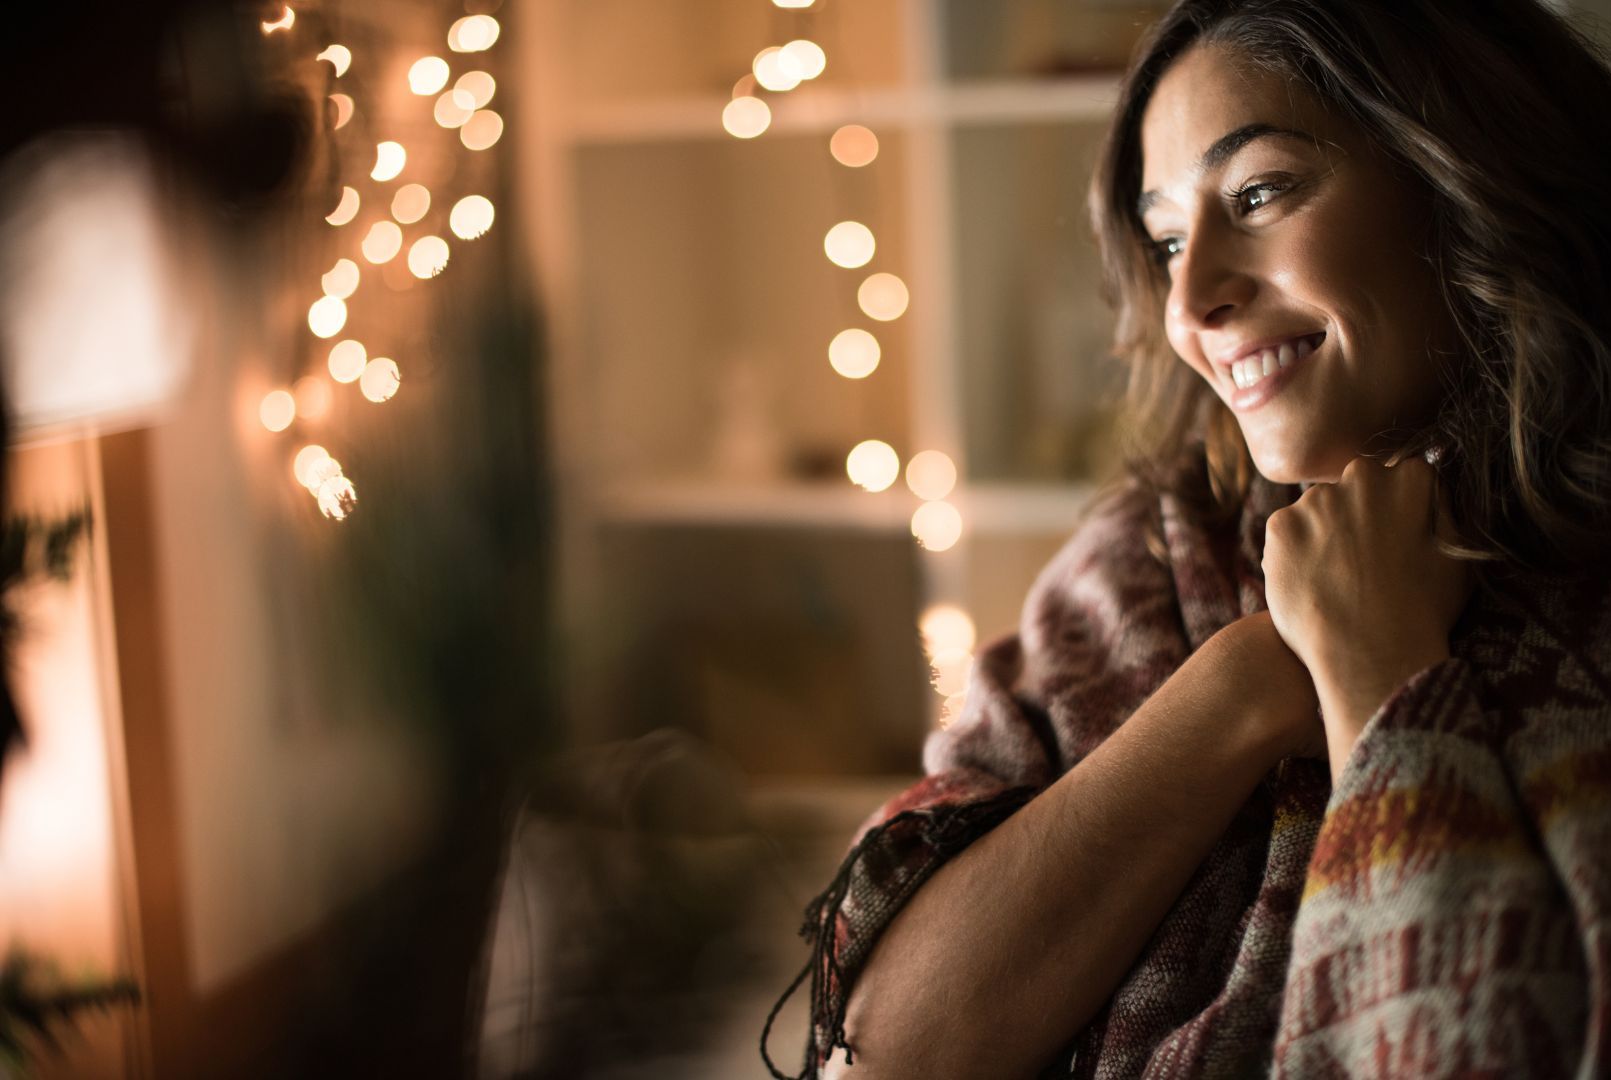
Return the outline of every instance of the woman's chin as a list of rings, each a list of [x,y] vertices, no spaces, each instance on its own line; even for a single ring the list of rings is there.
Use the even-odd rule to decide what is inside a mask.
[[[1258,448],[1250,448],[1255,467],[1264,478],[1276,484],[1333,483],[1340,479],[1341,467],[1325,462],[1326,455],[1306,453],[1272,452]]]

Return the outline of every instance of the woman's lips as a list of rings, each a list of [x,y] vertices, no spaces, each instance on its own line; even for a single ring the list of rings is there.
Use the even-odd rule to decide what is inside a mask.
[[[1229,405],[1235,412],[1244,412],[1258,407],[1282,389],[1298,366],[1320,347],[1326,336],[1323,332],[1281,343],[1278,347],[1262,349],[1230,365],[1230,376],[1235,387],[1229,398]]]

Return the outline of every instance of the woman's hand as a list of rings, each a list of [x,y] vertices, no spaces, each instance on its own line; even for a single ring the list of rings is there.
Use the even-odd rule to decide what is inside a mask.
[[[1334,781],[1365,723],[1390,694],[1411,675],[1449,656],[1448,633],[1469,598],[1472,583],[1467,566],[1438,552],[1434,541],[1450,529],[1433,468],[1420,458],[1410,458],[1392,467],[1357,457],[1344,468],[1339,483],[1314,485],[1295,503],[1274,513],[1267,523],[1263,562],[1267,601],[1276,630],[1311,673],[1324,718]]]

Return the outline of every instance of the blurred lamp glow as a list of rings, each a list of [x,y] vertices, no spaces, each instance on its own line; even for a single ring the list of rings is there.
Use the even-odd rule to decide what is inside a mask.
[[[875,253],[876,244],[871,230],[859,222],[845,221],[834,225],[825,236],[824,249],[830,261],[843,268],[858,268],[867,264]]]
[[[754,138],[763,133],[770,125],[771,111],[764,101],[752,96],[740,96],[729,102],[724,108],[722,116],[723,127],[730,134],[739,138]]]
[[[773,46],[762,50],[753,60],[752,72],[757,82],[765,89],[776,92],[785,92],[794,88],[802,81],[803,75],[800,64],[792,55],[786,53],[779,47]]]
[[[350,297],[360,283],[360,271],[358,265],[350,259],[342,258],[337,261],[330,271],[322,276],[321,281],[324,294],[344,300]]]
[[[332,392],[328,381],[321,376],[309,375],[298,379],[294,385],[293,390],[297,413],[310,421],[317,421],[323,418],[328,412],[332,403]]]
[[[496,83],[493,77],[485,71],[475,70],[461,75],[454,85],[454,89],[461,91],[469,95],[472,109],[484,108],[493,98],[496,90]]]
[[[434,119],[439,126],[450,129],[462,126],[472,115],[476,108],[473,95],[467,90],[457,88],[446,92],[438,97],[433,110]]]
[[[883,491],[889,488],[899,476],[900,470],[898,455],[888,444],[878,440],[867,440],[856,445],[847,456],[846,463],[847,474],[852,482],[871,492]]]
[[[792,59],[800,73],[800,77],[805,80],[811,80],[822,74],[826,65],[826,58],[824,50],[814,42],[806,39],[797,39],[786,44],[782,49],[784,55]]]
[[[881,358],[881,349],[875,337],[867,331],[859,328],[851,328],[842,331],[833,338],[828,350],[831,367],[840,375],[852,379],[864,378],[875,371]]]
[[[944,651],[935,655],[931,661],[933,687],[940,694],[947,697],[961,693],[966,687],[973,657],[966,651]]]
[[[319,507],[324,516],[336,520],[344,520],[355,508],[357,500],[355,488],[349,479],[344,476],[336,475],[323,480],[318,487],[316,495]]]
[[[868,317],[881,321],[890,321],[898,318],[905,313],[909,304],[909,291],[902,279],[891,273],[880,272],[869,276],[859,287],[857,297],[860,308]]]
[[[479,52],[491,47],[499,38],[500,28],[498,21],[487,14],[469,16],[458,20],[450,27],[447,38],[448,45],[454,52]]]
[[[400,174],[405,166],[407,157],[405,148],[401,144],[394,141],[385,141],[377,144],[375,164],[370,177],[377,181],[384,182],[392,180]]]
[[[333,226],[345,225],[355,217],[360,207],[360,198],[358,192],[349,185],[342,189],[342,194],[337,207],[326,217],[326,221]]]
[[[772,0],[773,4],[780,9],[793,10],[805,9],[811,7],[815,0]]]
[[[470,195],[459,200],[452,208],[449,218],[450,228],[454,235],[463,240],[473,240],[485,234],[493,224],[495,213],[493,204],[482,195]]]
[[[352,60],[352,55],[349,49],[339,44],[333,44],[317,55],[316,59],[331,63],[337,78],[342,77],[349,68]]]
[[[265,35],[278,31],[289,30],[295,23],[295,13],[289,6],[285,5],[281,16],[272,22],[266,21],[260,23],[262,31]]]
[[[861,167],[870,163],[878,156],[879,144],[876,135],[863,125],[846,125],[836,130],[830,139],[830,151],[835,160],[848,167]]]
[[[361,245],[364,257],[372,263],[379,264],[387,262],[396,256],[401,248],[403,238],[401,228],[392,221],[379,221],[372,225]]]
[[[450,75],[450,68],[445,60],[434,56],[427,56],[416,61],[410,68],[407,76],[411,92],[420,96],[429,96],[437,93],[445,86]]]
[[[391,208],[393,218],[401,224],[412,224],[423,218],[429,209],[431,201],[430,191],[421,184],[411,183],[399,188],[393,198]]]
[[[321,338],[329,338],[339,332],[346,323],[347,309],[342,299],[326,295],[313,303],[309,309],[308,318],[309,327],[315,335]]]
[[[260,404],[259,417],[265,428],[272,432],[284,431],[294,421],[297,409],[295,399],[288,391],[281,389],[270,392],[265,396]]]
[[[970,652],[977,641],[976,627],[970,616],[959,606],[951,604],[937,604],[926,609],[919,619],[919,628],[927,652],[932,656],[951,651]]]
[[[361,343],[352,339],[346,339],[333,346],[329,354],[327,366],[332,378],[339,383],[350,383],[359,379],[367,361],[366,349]]]
[[[409,270],[416,278],[425,279],[433,277],[442,271],[448,263],[450,254],[448,245],[442,238],[435,236],[427,236],[419,239],[410,248],[407,259]]]
[[[376,403],[382,403],[394,396],[400,386],[400,372],[396,363],[389,358],[378,357],[369,361],[360,378],[360,390],[367,399]]]
[[[316,444],[310,444],[299,450],[293,461],[293,473],[299,483],[306,487],[312,488],[316,484],[315,469],[324,461],[331,457],[324,448]]]
[[[911,531],[921,545],[928,550],[938,552],[947,550],[955,545],[960,538],[963,526],[960,512],[948,502],[935,501],[922,504],[914,514],[911,523]]]
[[[946,498],[954,488],[957,480],[957,470],[951,458],[942,452],[935,450],[925,450],[913,456],[908,462],[905,475],[908,487],[920,498],[926,500],[940,500]]]
[[[482,109],[474,112],[459,129],[461,143],[469,150],[478,151],[487,149],[494,145],[500,138],[504,128],[503,120],[499,114],[489,109]]]
[[[334,107],[336,115],[332,127],[337,130],[343,127],[351,120],[355,108],[353,100],[349,95],[338,93],[330,95],[328,99]]]

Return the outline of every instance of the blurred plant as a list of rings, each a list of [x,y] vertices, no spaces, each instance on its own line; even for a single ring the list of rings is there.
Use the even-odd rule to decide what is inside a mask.
[[[90,976],[71,981],[62,977],[53,963],[13,944],[0,965],[0,1073],[27,1075],[30,1048],[56,1052],[62,1047],[55,1032],[64,1024],[74,1023],[89,1010],[106,1010],[124,1003],[133,1004],[141,1000],[137,984],[125,978],[105,980]]]

